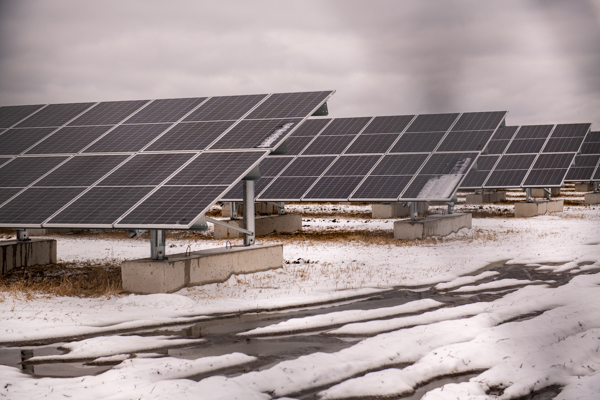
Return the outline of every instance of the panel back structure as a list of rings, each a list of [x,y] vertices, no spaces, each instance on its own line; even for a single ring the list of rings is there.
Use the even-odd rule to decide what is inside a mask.
[[[600,181],[600,131],[594,131],[588,133],[581,147],[580,154],[576,155],[573,164],[569,170],[565,179],[565,182],[595,182]]]
[[[503,123],[506,111],[469,113],[389,116],[309,120],[286,141],[289,156],[271,155],[264,162],[275,160],[282,169],[278,171],[271,170],[263,189],[257,192],[257,201],[451,201],[458,187],[481,152],[486,146],[495,130]],[[237,186],[222,198],[226,201],[241,201],[241,187]]]
[[[557,125],[538,125],[503,127],[497,130],[488,144],[486,153],[479,158],[475,168],[469,172],[466,179],[461,185],[460,189],[491,189],[532,188],[539,187],[544,188],[559,187],[563,185],[566,175],[589,132],[591,124],[559,124]]]
[[[0,227],[21,228],[78,228],[190,229],[215,202],[247,175],[328,100],[334,91],[109,102],[0,107]]]

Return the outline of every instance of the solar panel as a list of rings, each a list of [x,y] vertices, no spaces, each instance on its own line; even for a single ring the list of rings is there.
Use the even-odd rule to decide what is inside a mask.
[[[12,227],[140,227],[155,229],[187,229],[213,204],[229,191],[269,153],[273,151],[331,96],[333,92],[312,92],[263,95],[86,103],[9,107],[0,107],[0,119],[7,130],[0,130],[0,154],[13,157],[0,157],[0,227]],[[309,124],[317,128],[325,126],[328,121]],[[248,121],[247,116],[255,111],[253,119]]]
[[[262,191],[258,191],[257,201],[442,201],[449,201],[459,185],[504,118],[505,112],[477,113],[393,116],[361,118],[335,118],[321,131],[310,136],[311,143],[296,156],[291,164]],[[456,125],[460,120],[460,130],[456,130]],[[236,198],[231,200],[240,200],[238,189]]]
[[[489,153],[499,155],[496,165],[489,168],[489,164],[482,169],[478,160],[477,171],[471,171],[461,186],[464,189],[474,189],[485,188],[490,189],[536,187],[554,187],[561,186],[567,172],[589,129],[590,124],[560,124],[558,125],[537,125],[499,128],[494,134],[487,147]],[[479,160],[486,160],[483,155]]]
[[[572,165],[569,170],[565,179],[566,182],[588,182],[600,180],[599,174],[597,172],[600,168],[600,131],[588,132],[581,146],[581,153],[576,156]]]

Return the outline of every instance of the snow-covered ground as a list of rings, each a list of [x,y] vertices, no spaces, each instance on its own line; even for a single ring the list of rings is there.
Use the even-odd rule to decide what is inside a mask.
[[[512,399],[552,387],[562,399],[600,399],[600,207],[565,207],[566,212],[526,219],[503,217],[473,219],[473,226],[442,239],[418,241],[366,240],[364,232],[391,232],[394,221],[364,219],[368,206],[336,205],[312,206],[296,205],[297,210],[311,212],[303,221],[305,235],[284,237],[284,268],[260,273],[234,276],[224,283],[184,289],[174,294],[112,296],[108,298],[77,298],[36,296],[32,299],[0,293],[0,344],[34,350],[33,363],[79,361],[117,364],[99,375],[67,378],[37,378],[13,366],[0,365],[0,395],[9,398],[178,398],[212,399],[339,398],[409,395],[422,385],[451,375],[472,374],[473,378],[429,390],[424,399]],[[151,331],[164,326],[189,326],[223,318],[223,314],[262,318],[262,323],[234,333],[232,343],[295,337],[347,341],[341,350],[307,352],[259,366],[261,357],[233,351],[211,356],[176,356],[213,345],[211,338],[188,338]],[[147,240],[58,235],[58,256],[62,261],[140,258],[149,255]],[[226,245],[225,241],[168,238],[167,254]],[[36,343],[56,343],[66,354],[35,355]],[[393,294],[410,293],[411,300],[393,303]],[[389,297],[388,304],[371,308],[369,300]],[[333,241],[318,238],[321,233],[340,233]],[[525,275],[514,276],[504,273],[508,270],[523,271]],[[259,243],[275,242],[275,237],[258,238]],[[511,205],[484,206],[502,211]],[[313,314],[298,314],[293,310],[312,310]],[[177,352],[159,350],[179,348]]]

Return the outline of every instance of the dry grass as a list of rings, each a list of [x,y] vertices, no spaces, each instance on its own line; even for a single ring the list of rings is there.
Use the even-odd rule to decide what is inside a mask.
[[[122,288],[121,269],[118,262],[108,261],[102,263],[93,263],[89,262],[76,264],[70,263],[63,263],[16,268],[0,277],[0,302],[7,296],[22,298],[30,301],[35,295],[84,297],[98,297],[105,296],[109,297],[123,292]]]

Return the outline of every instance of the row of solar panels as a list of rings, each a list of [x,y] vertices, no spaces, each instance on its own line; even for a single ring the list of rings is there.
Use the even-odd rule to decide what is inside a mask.
[[[189,229],[211,205],[218,201],[238,201],[242,199],[241,179],[260,164],[261,179],[257,181],[257,199],[263,201],[344,201],[450,201],[461,184],[476,188],[497,185],[560,186],[580,147],[583,153],[576,158],[588,156],[585,149],[597,149],[588,124],[524,127],[504,127],[505,112],[490,112],[351,118],[307,118],[312,115],[325,113],[327,100],[334,92],[312,92],[165,100],[0,107],[0,227],[95,227]]]

